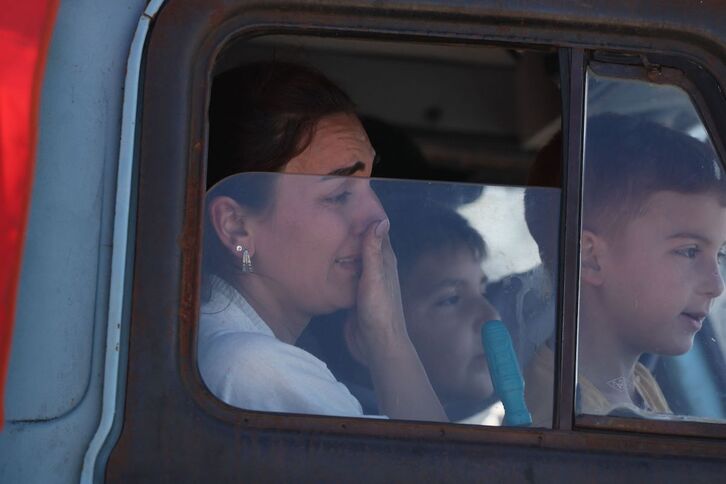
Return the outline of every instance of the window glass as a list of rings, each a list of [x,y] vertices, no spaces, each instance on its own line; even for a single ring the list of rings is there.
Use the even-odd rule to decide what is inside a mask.
[[[268,173],[242,173],[225,178],[209,190],[206,200],[202,302],[198,334],[198,364],[203,381],[216,397],[238,408],[275,412],[448,421],[488,425],[530,425],[519,368],[528,367],[553,331],[556,295],[549,271],[543,266],[540,245],[557,243],[558,217],[538,217],[537,206],[559,213],[560,189],[450,183]],[[527,401],[548,400],[549,414],[534,421],[535,425],[550,426],[552,393],[551,348],[540,359],[546,367],[527,373]],[[511,344],[501,337],[502,328],[511,335]]]
[[[588,71],[587,88],[581,252],[580,299],[576,409],[579,414],[690,420],[721,420],[725,419],[724,336],[723,256],[726,239],[726,189],[722,167],[705,128],[687,93],[679,87],[604,76]]]
[[[490,46],[273,35],[231,42],[218,57],[210,102],[205,273],[207,299],[218,292],[245,293],[247,311],[263,334],[233,344],[235,338],[207,337],[208,304],[201,315],[199,367],[213,394],[241,408],[334,415],[374,415],[415,420],[444,420],[483,424],[526,425],[530,418],[522,405],[520,372],[526,376],[526,398],[535,426],[550,427],[552,416],[555,302],[561,175],[561,103],[557,52],[552,49],[518,49]],[[391,254],[395,253],[397,274],[383,277],[385,291],[373,291],[362,270],[365,227],[384,218],[390,221]],[[502,319],[503,325],[488,325],[489,355],[506,361],[495,366],[515,387],[493,389],[480,332],[487,319]],[[302,203],[316,184],[302,176],[296,183],[294,175],[334,176],[326,182],[359,188],[318,196],[316,205]],[[298,190],[300,203],[266,205],[274,186]],[[281,172],[289,175],[244,175],[268,182],[245,183],[245,191],[223,192],[246,172]],[[263,386],[239,370],[251,360],[263,363],[253,371]],[[374,329],[363,323],[387,308],[390,314]],[[249,246],[243,241],[257,230],[264,242]],[[500,399],[518,393],[505,416]],[[214,262],[226,272],[217,278],[207,277]],[[504,349],[509,348],[519,366],[508,365]],[[273,213],[286,223],[269,224]],[[267,356],[273,349],[288,357]],[[339,281],[343,268],[351,280]],[[251,262],[255,272],[241,272]],[[296,221],[299,233],[287,229]],[[296,370],[279,372],[281,364]],[[236,214],[222,223],[225,213]],[[354,180],[333,179],[353,175]],[[438,183],[444,180],[470,184]]]

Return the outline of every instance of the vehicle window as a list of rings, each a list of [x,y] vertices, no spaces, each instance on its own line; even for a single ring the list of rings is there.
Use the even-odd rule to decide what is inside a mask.
[[[203,381],[214,395],[229,404],[243,409],[343,416],[368,416],[415,420],[437,420],[489,425],[530,425],[517,351],[502,332],[519,337],[553,330],[555,293],[525,219],[525,202],[558,208],[560,191],[552,188],[531,188],[264,173],[247,173],[228,176],[208,192],[202,298],[198,340],[198,365]],[[551,374],[533,374],[531,385],[539,399],[552,399]],[[551,234],[557,234],[558,218],[537,221]],[[510,287],[491,297],[488,289],[506,279]],[[440,404],[443,412],[438,416],[421,402],[431,397],[431,409]]]
[[[384,42],[285,36],[270,36],[230,45],[219,57],[211,98],[202,306],[197,360],[202,378],[213,394],[229,404],[246,409],[298,413],[551,427],[554,359],[555,282],[557,274],[561,156],[559,73],[556,52],[483,47]],[[383,265],[365,256],[368,238],[385,219]],[[495,373],[514,372],[514,388],[496,387],[498,379],[489,377],[493,364]],[[531,422],[525,405],[545,401],[550,410]],[[490,319],[504,322],[486,326],[492,335],[482,340],[481,330]],[[280,172],[288,175],[248,174],[244,172]],[[504,362],[487,364],[487,355]],[[443,179],[474,184],[441,183]],[[333,187],[324,194],[317,185]]]
[[[726,241],[726,191],[723,168],[703,124],[687,93],[679,87],[605,76],[589,71],[587,75],[587,118],[585,132],[577,391],[576,404],[577,413],[645,418],[722,420],[726,417],[724,405],[724,304],[723,259]]]

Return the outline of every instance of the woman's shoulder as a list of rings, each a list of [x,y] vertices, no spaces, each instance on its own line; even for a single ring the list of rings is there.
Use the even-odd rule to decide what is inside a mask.
[[[233,287],[222,279],[211,275],[208,283],[211,287],[209,299],[204,302],[200,311],[199,330],[200,344],[220,333],[235,333],[239,332],[252,333],[260,333],[274,338],[273,332],[241,294]]]
[[[203,341],[200,341],[200,357],[202,353],[210,353],[216,357],[233,358],[248,358],[252,356],[281,351],[285,351],[285,346],[290,346],[283,343],[273,336],[257,332],[235,330],[227,331],[221,330],[208,335]]]
[[[217,335],[200,352],[198,360],[200,372],[206,384],[216,396],[231,405],[251,410],[357,416],[363,414],[360,405],[343,384],[337,381],[324,363],[306,351],[263,334],[239,332]]]
[[[305,351],[292,345],[284,343],[272,336],[255,332],[231,331],[229,332],[219,332],[209,337],[200,345],[198,358],[200,366],[204,365],[221,366],[226,370],[248,371],[264,369],[268,372],[276,372],[284,375],[300,368],[313,367],[328,370],[324,363]]]
[[[210,301],[203,306],[200,317],[197,361],[202,378],[214,395],[231,405],[246,409],[301,413],[312,413],[332,415],[361,415],[360,405],[343,384],[338,382],[323,362],[303,349],[280,341],[243,297],[221,279],[216,279]]]

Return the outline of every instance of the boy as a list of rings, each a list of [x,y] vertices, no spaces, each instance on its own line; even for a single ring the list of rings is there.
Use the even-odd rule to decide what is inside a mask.
[[[638,360],[644,354],[679,355],[689,351],[714,299],[722,293],[724,286],[720,271],[720,264],[726,242],[726,187],[718,160],[710,147],[684,134],[637,118],[608,114],[589,119],[587,126],[581,248],[581,269],[578,362],[577,412],[598,415],[617,414],[647,416],[656,413],[672,413],[654,377]],[[535,424],[548,425],[552,415],[551,384],[541,384],[553,373],[547,347],[541,349],[526,372],[528,400]]]
[[[487,321],[500,318],[486,296],[487,278],[481,267],[482,260],[487,256],[485,243],[480,234],[460,215],[453,210],[433,203],[398,212],[390,205],[386,206],[391,222],[391,240],[397,256],[403,306],[408,331],[433,386],[451,420],[456,421],[469,417],[468,423],[501,424],[500,419],[480,412],[494,403],[493,389],[480,335],[482,325]]]

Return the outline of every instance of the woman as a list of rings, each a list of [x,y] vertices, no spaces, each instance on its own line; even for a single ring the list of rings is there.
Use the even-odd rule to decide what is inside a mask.
[[[210,183],[218,182],[208,195],[205,243],[206,300],[201,309],[198,354],[200,373],[212,392],[227,403],[246,409],[355,416],[363,414],[359,403],[316,357],[293,345],[312,317],[355,306],[364,348],[383,413],[390,418],[446,420],[407,333],[401,303],[394,255],[388,239],[389,222],[367,180],[376,156],[347,96],[320,73],[287,63],[258,63],[224,74],[215,83],[210,112]],[[246,171],[320,175],[313,177],[234,174]]]

